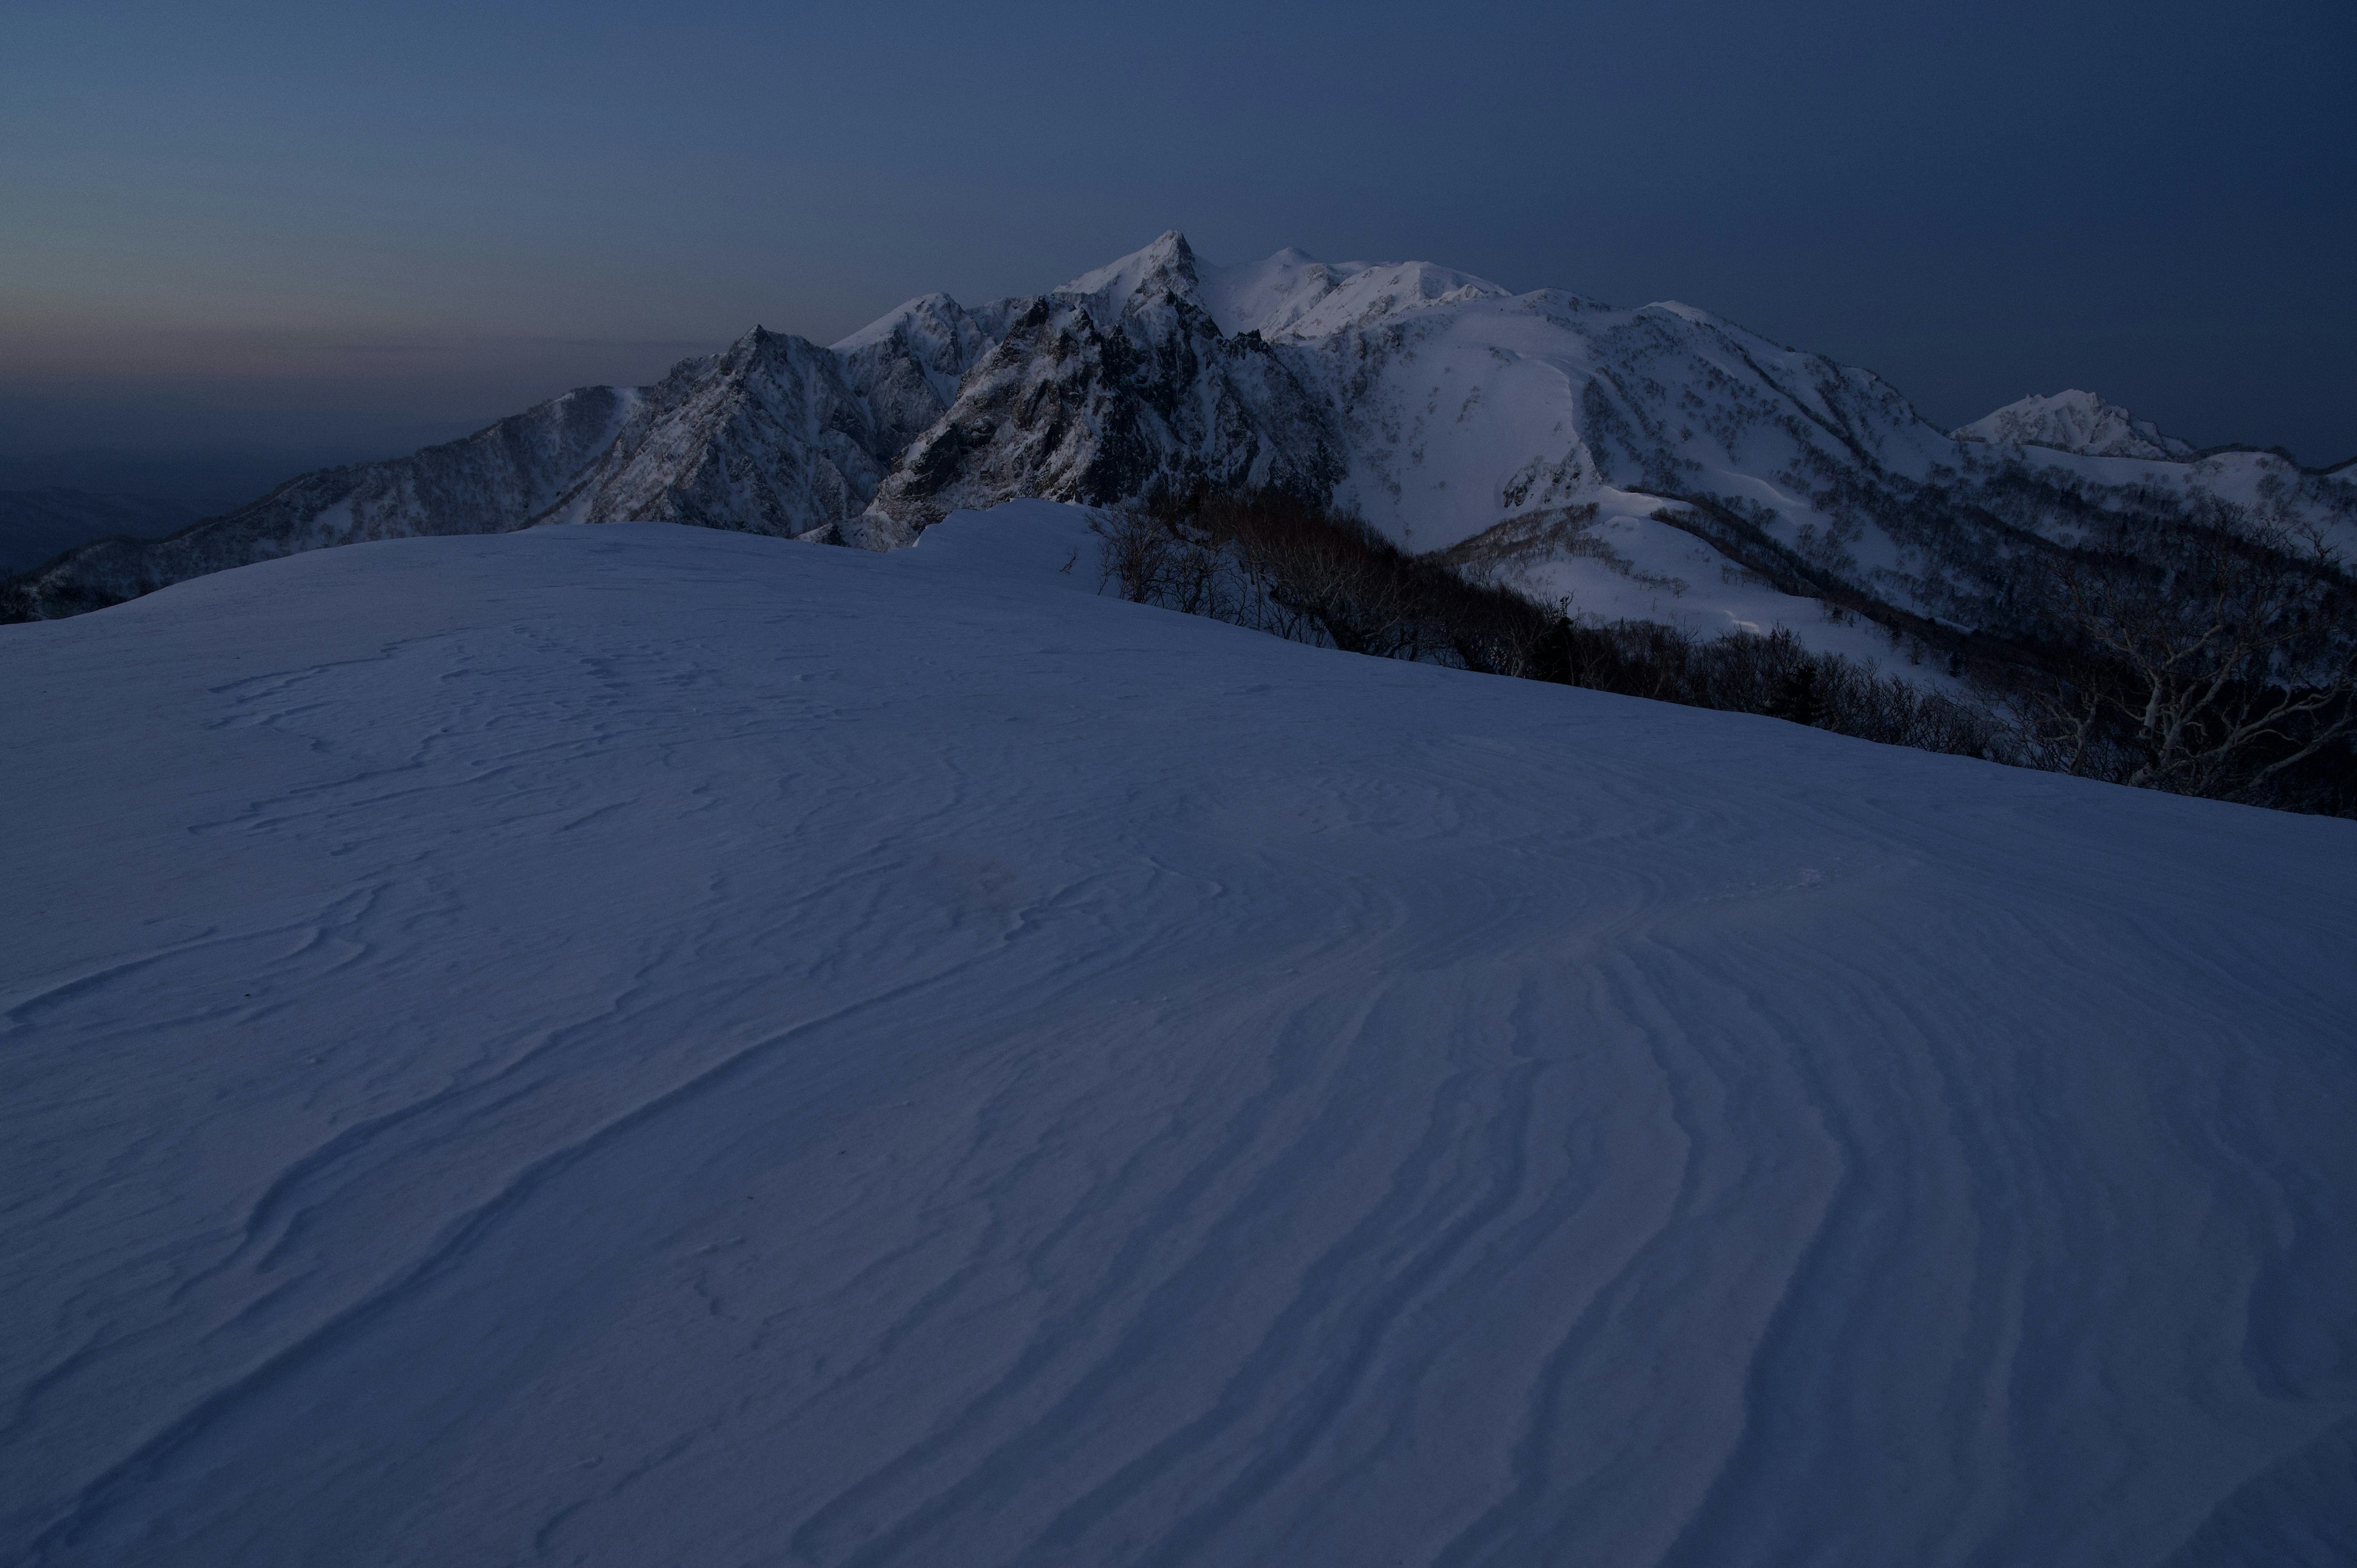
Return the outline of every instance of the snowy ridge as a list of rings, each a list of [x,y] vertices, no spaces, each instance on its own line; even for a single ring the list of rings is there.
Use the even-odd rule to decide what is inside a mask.
[[[801,339],[757,330],[712,360],[690,362],[642,396],[605,455],[577,481],[546,520],[566,521],[662,521],[789,536],[825,532],[872,497],[896,452],[890,434],[846,379],[844,360]]]
[[[2163,434],[2149,421],[2138,420],[2125,408],[2105,402],[2091,392],[2071,390],[2049,396],[2029,395],[1952,433],[1955,440],[2049,447],[2085,456],[2182,461],[2195,456],[2192,444]]]
[[[1872,372],[1779,344],[1688,305],[1614,308],[1555,289],[1516,295],[1482,278],[1423,263],[1323,263],[1292,249],[1242,266],[1211,266],[1176,232],[1049,292],[970,307],[938,293],[909,301],[830,349],[762,329],[643,390],[588,389],[414,458],[315,476],[166,545],[101,545],[0,589],[0,617],[70,614],[227,565],[358,539],[516,528],[541,521],[656,520],[884,548],[904,545],[952,510],[1032,497],[1104,506],[1207,486],[1276,490],[1352,511],[1411,550],[1479,549],[1499,577],[1589,614],[1639,613],[1706,630],[1779,623],[1821,649],[1855,651],[1856,639],[1830,630],[1824,598],[1877,606],[1888,653],[1910,626],[1980,627],[2004,618],[2011,553],[2026,534],[2061,541],[2090,509],[2171,507],[2185,518],[2318,529],[2357,560],[2357,485],[2262,452],[2194,455],[2183,444],[2083,392],[2027,400],[1953,434],[1940,432]],[[1675,559],[1675,593],[1631,596],[1631,577],[1596,562]],[[1618,557],[1599,556],[1561,525],[1591,513],[1615,519]]]
[[[1035,503],[951,521],[888,555],[640,524],[369,543],[215,575],[91,618],[1,628],[0,775],[14,813],[0,927],[0,1560],[35,1564],[502,1562],[1263,1565],[2336,1564],[2357,1541],[2357,1170],[2352,827],[1860,744],[1794,725],[1324,652],[1096,596],[1067,562],[1085,520]]]
[[[1345,462],[1332,412],[1291,360],[1258,338],[1225,335],[1199,298],[1198,264],[1183,237],[1173,231],[1146,250],[1007,311],[1003,335],[967,374],[956,401],[911,447],[863,516],[856,542],[902,542],[953,510],[1033,496],[1108,505],[1158,492],[1183,494],[1198,487],[1284,491],[1320,501],[1332,494]]]
[[[2344,569],[2357,568],[2357,461],[2320,471],[2304,469],[2282,453],[2226,446],[2203,451],[2090,392],[2073,390],[2049,396],[2029,396],[1953,432],[1966,480],[2008,470],[2035,473],[2043,482],[2103,505],[2118,496],[2170,500],[2187,515],[2201,516],[2221,506],[2234,509],[2238,522],[2283,531],[2298,540],[2314,533],[2334,551]],[[2070,532],[2031,524],[2040,532],[2067,538]]]
[[[1101,317],[1117,317],[1174,298],[1194,300],[1199,287],[1200,266],[1182,233],[1175,230],[1167,231],[1145,248],[1073,279],[1051,291],[1051,296],[1083,301],[1094,306]]]
[[[1505,297],[1509,292],[1493,283],[1426,263],[1324,263],[1289,247],[1259,263],[1224,268],[1200,268],[1200,295],[1224,332],[1257,331],[1267,337],[1319,338],[1361,321],[1476,299]]]
[[[395,461],[330,468],[299,477],[250,505],[158,541],[103,540],[84,547],[13,585],[0,585],[0,616],[41,617],[75,614],[124,600],[191,577],[323,547],[389,538],[496,532],[522,525],[558,503],[581,474],[608,451],[642,401],[638,388],[579,388],[467,437]]]

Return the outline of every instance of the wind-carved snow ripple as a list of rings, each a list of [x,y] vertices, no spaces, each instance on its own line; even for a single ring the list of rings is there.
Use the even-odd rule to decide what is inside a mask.
[[[2357,1388],[2345,1304],[2352,1204],[2346,846],[2330,825],[2092,789],[1740,720],[1344,658],[985,574],[712,535],[625,530],[466,543],[499,608],[415,628],[373,599],[363,551],[288,564],[351,607],[352,637],[259,676],[200,667],[204,701],[161,683],[155,723],[206,736],[173,791],[88,780],[156,877],[142,922],[93,896],[55,961],[6,993],[12,1279],[5,1538],[27,1560],[1310,1563],[2145,1562],[2330,1561]]]

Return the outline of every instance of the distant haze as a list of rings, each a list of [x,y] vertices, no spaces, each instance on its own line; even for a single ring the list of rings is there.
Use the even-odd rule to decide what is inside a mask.
[[[424,5],[344,13],[274,3],[196,7],[32,1],[13,7],[0,88],[0,461],[250,459],[266,468],[401,453],[586,382],[640,382],[759,324],[829,342],[911,295],[941,289],[967,301],[1044,289],[1176,227],[1222,263],[1295,245],[1327,258],[1429,259],[1522,289],[1553,285],[1621,304],[1675,297],[1885,375],[1937,424],[1957,424],[2029,392],[2086,387],[2195,442],[2283,445],[2313,465],[2357,455],[2357,9],[2316,0],[2236,11],[2182,4],[1898,7],[1860,3],[1488,5],[895,6]]]

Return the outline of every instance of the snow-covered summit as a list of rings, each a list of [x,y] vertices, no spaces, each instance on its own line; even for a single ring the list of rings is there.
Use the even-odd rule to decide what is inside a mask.
[[[1119,310],[1165,295],[1193,300],[1199,282],[1198,260],[1184,235],[1176,229],[1165,232],[1145,248],[1084,274],[1051,291],[1051,295],[1084,299]]]
[[[935,348],[959,340],[967,331],[968,312],[948,294],[936,292],[912,298],[830,347],[833,353],[847,356],[896,340]]]
[[[1289,247],[1262,261],[1232,266],[1200,268],[1200,297],[1224,332],[1314,338],[1381,317],[1478,299],[1507,297],[1509,291],[1488,280],[1426,263],[1324,263]]]
[[[2182,461],[2196,456],[2192,444],[2163,434],[2153,422],[2137,419],[2126,408],[2104,401],[2093,392],[2073,389],[2045,396],[2031,394],[1951,433],[1956,441],[2048,447],[2084,456]]]
[[[1052,291],[1053,295],[1083,299],[1117,311],[1167,298],[1186,301],[1206,310],[1224,334],[1316,338],[1353,326],[1431,306],[1509,296],[1509,291],[1493,282],[1427,263],[1323,262],[1290,246],[1263,260],[1224,266],[1204,263],[1179,231],[1172,230],[1136,252],[1087,273]]]

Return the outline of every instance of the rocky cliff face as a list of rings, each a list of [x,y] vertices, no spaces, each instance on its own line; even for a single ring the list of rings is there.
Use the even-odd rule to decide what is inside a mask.
[[[1199,297],[1195,262],[1183,239],[1174,233],[1130,262],[1023,304],[964,378],[955,403],[913,443],[855,531],[860,542],[899,542],[954,509],[1031,495],[1105,506],[1159,490],[1184,492],[1198,486],[1281,490],[1322,502],[1330,498],[1345,469],[1344,447],[1332,409],[1287,359],[1255,333],[1225,334]]]
[[[797,536],[827,530],[871,499],[899,449],[851,382],[839,358],[803,340],[758,328],[718,357],[686,362],[639,397],[608,448],[575,482],[546,517],[565,521],[664,521],[736,531]]]
[[[156,542],[103,542],[0,586],[0,616],[68,615],[249,561],[358,540],[642,518],[885,548],[906,543],[951,510],[1029,496],[1103,505],[1200,486],[1280,490],[1352,510],[1412,550],[1574,537],[1549,521],[1580,517],[1583,560],[1606,532],[1641,557],[1657,533],[1789,595],[1836,595],[1905,615],[1972,622],[2000,593],[2009,549],[2061,536],[2091,509],[2162,506],[2193,517],[2257,514],[2357,537],[2357,487],[2263,454],[2195,455],[2117,408],[2080,393],[2029,401],[1949,435],[1934,428],[1873,373],[1779,345],[1688,306],[1613,308],[1553,289],[1523,295],[1430,264],[1323,263],[1293,251],[1237,267],[1210,267],[1176,233],[1059,289],[969,308],[941,294],[913,300],[831,349],[758,328],[718,355],[684,361],[655,387],[580,389],[467,438],[399,460],[308,474],[248,507]]]

